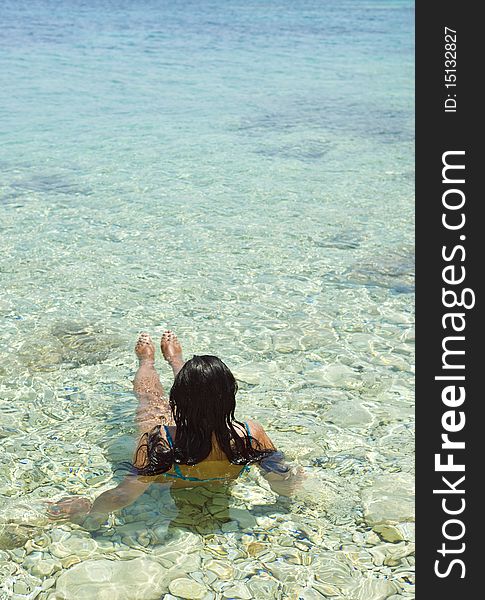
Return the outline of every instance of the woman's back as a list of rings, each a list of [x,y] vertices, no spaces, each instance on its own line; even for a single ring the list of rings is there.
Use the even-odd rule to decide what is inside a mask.
[[[178,488],[211,483],[228,483],[236,479],[249,469],[249,465],[232,464],[218,443],[216,434],[212,431],[211,442],[211,449],[207,457],[194,465],[179,464],[174,463],[170,469],[164,473],[150,477],[153,482],[166,483],[170,481],[173,487]],[[252,446],[271,451],[276,449],[260,424],[252,420],[244,421],[245,430],[235,427],[236,431],[241,438],[246,434],[250,437]],[[165,426],[160,430],[160,434],[171,448],[173,448],[177,430],[176,426]],[[147,456],[138,454],[138,462],[145,462]],[[136,467],[144,466],[134,463]]]

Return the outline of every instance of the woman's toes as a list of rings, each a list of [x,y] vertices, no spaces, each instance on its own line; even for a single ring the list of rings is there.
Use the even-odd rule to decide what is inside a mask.
[[[155,354],[155,347],[151,338],[149,334],[143,331],[140,335],[135,346],[135,352],[140,359],[153,359]]]

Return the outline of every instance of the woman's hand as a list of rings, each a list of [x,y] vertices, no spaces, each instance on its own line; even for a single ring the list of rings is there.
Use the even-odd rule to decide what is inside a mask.
[[[54,503],[50,503],[47,512],[50,518],[54,520],[61,519],[73,519],[86,516],[90,512],[92,504],[91,501],[87,498],[76,496],[63,498],[59,501]]]
[[[307,476],[304,470],[301,466],[296,466],[284,474],[274,473],[268,473],[264,476],[273,491],[282,496],[292,496],[299,490],[304,480]]]

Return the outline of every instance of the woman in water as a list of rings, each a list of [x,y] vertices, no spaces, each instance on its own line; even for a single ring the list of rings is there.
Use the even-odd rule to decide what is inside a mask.
[[[130,505],[153,483],[169,484],[174,488],[227,484],[236,479],[253,464],[257,464],[271,487],[278,494],[287,496],[293,492],[301,479],[301,472],[290,469],[260,424],[253,420],[239,421],[235,419],[237,383],[229,368],[216,356],[196,356],[184,363],[180,342],[172,331],[165,331],[161,340],[161,353],[173,369],[174,381],[168,400],[155,367],[155,345],[147,333],[141,334],[134,349],[140,363],[133,384],[138,403],[136,417],[139,439],[134,455],[132,472],[116,487],[103,493],[92,504],[89,499],[79,497],[67,498],[51,506],[50,513],[53,517],[65,517],[102,516]]]

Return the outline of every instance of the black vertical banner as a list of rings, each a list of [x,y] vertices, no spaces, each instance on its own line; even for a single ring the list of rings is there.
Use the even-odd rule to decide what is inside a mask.
[[[417,427],[417,492],[418,598],[465,599],[480,596],[478,584],[481,572],[478,566],[482,559],[480,547],[482,524],[475,509],[482,505],[478,477],[485,436],[477,431],[481,424],[478,409],[482,402],[480,378],[485,373],[479,320],[482,304],[480,265],[483,253],[481,243],[485,236],[480,217],[483,194],[478,191],[478,182],[483,170],[478,139],[483,123],[478,107],[481,69],[478,58],[480,22],[477,3],[444,1],[439,3],[421,2],[416,6],[416,196],[417,304],[416,308],[417,370],[416,399]]]

